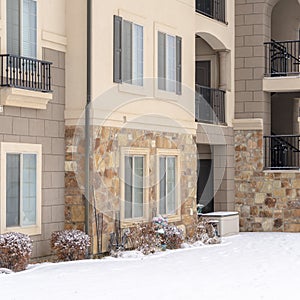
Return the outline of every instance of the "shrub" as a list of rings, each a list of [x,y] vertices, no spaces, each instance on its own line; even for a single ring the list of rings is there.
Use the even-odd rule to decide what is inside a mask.
[[[167,218],[163,218],[162,216],[158,216],[153,218],[152,222],[155,228],[156,232],[160,234],[161,238],[161,243],[167,247],[165,248],[172,249],[176,249],[180,248],[184,240],[183,231],[174,225],[172,225],[168,224],[168,222]]]
[[[52,233],[50,242],[51,248],[57,256],[59,260],[66,261],[70,261],[84,259],[86,255],[89,246],[91,245],[89,236],[83,232],[79,230],[65,230],[61,231],[57,231]]]
[[[127,235],[129,243],[129,247],[130,247],[139,251],[146,255],[153,253],[160,249],[161,245],[161,239],[160,235],[156,232],[154,225],[151,223],[140,223],[142,224],[138,224],[134,227],[130,228],[128,235]]]
[[[29,236],[21,233],[17,233],[13,232],[14,233],[7,233],[0,235],[0,268],[9,269],[15,272],[25,270],[28,265],[31,253],[32,253],[32,241]]]
[[[166,245],[167,249],[177,249],[181,248],[181,246],[184,240],[183,231],[174,225],[167,225],[164,229],[163,238]]]
[[[205,218],[200,218],[195,222],[194,227],[194,234],[191,241],[192,242],[200,241],[205,244],[216,244],[221,242],[220,238],[216,235],[216,232],[212,224]]]

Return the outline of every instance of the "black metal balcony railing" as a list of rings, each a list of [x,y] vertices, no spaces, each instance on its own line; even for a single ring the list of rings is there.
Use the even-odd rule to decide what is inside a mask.
[[[214,19],[224,23],[226,23],[225,18],[225,0],[196,0],[196,12],[200,13]]]
[[[277,41],[271,40],[273,41],[264,43],[265,47],[265,77],[286,76],[294,76],[300,74],[300,41]]]
[[[265,156],[265,169],[269,169],[273,170],[280,169],[300,169],[300,152],[299,147],[300,135],[272,135],[270,136],[264,136]]]
[[[14,55],[6,54],[2,54],[0,57],[0,67],[1,72],[0,85],[3,87],[13,87],[44,92],[51,92],[51,62],[44,61],[31,58],[22,57]]]
[[[196,92],[195,101],[195,116],[196,122],[201,122],[215,124],[225,124],[225,91],[220,90],[197,85],[195,87]]]

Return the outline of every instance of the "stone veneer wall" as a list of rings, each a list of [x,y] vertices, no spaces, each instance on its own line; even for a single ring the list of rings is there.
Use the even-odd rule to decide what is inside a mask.
[[[262,130],[239,130],[235,132],[235,160],[236,164],[235,179],[235,208],[240,214],[240,231],[275,231],[300,232],[300,172],[283,171],[281,172],[263,171],[264,162],[263,159],[263,134]]]
[[[95,127],[93,130],[93,152],[91,156],[91,160],[94,170],[91,176],[93,189],[91,194],[95,196],[97,211],[103,213],[102,240],[102,251],[107,252],[107,245],[110,233],[115,231],[115,217],[116,213],[120,212],[120,191],[122,182],[120,178],[121,147],[125,147],[146,148],[150,150],[149,165],[149,176],[150,180],[149,195],[149,216],[147,221],[149,221],[158,213],[157,204],[157,196],[155,183],[156,177],[156,151],[158,148],[163,149],[181,149],[180,162],[181,167],[180,182],[180,194],[179,198],[181,202],[181,221],[175,223],[179,225],[183,224],[187,233],[191,230],[190,226],[193,222],[196,215],[196,175],[197,161],[196,146],[192,135],[163,132],[153,132],[135,129],[124,129],[108,127]],[[82,194],[84,185],[83,175],[84,165],[84,141],[82,137],[83,132],[82,128],[66,127],[66,195],[65,199],[66,203],[65,227],[84,229],[84,202]],[[96,253],[96,230],[93,206],[91,206],[90,214],[91,228],[91,234],[94,238],[93,252]],[[74,140],[80,140],[76,145],[72,144]],[[191,208],[193,212],[192,217],[190,214]]]
[[[3,113],[0,113],[0,141],[7,142],[42,144],[42,235],[31,236],[34,242],[33,254],[32,257],[40,257],[50,255],[50,248],[49,241],[51,233],[56,230],[60,230],[64,228],[64,157],[65,153],[64,138],[64,131],[65,77],[65,54],[54,50],[43,48],[43,59],[54,63],[51,67],[52,80],[53,98],[48,104],[46,110],[41,110],[25,108],[5,106]]]

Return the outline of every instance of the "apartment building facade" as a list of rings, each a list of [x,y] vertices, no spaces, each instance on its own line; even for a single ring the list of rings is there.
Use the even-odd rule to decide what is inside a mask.
[[[89,129],[91,140],[89,144],[89,207],[86,211],[85,164],[84,153],[87,148],[84,136],[86,119],[86,64],[83,58],[87,57],[86,46],[86,0],[67,1],[67,26],[68,46],[66,72],[66,163],[65,208],[66,212],[65,227],[88,230],[93,239],[93,253],[107,251],[111,232],[120,232],[138,222],[147,222],[157,215],[165,216],[189,234],[197,214],[196,204],[202,204],[204,210],[232,210],[234,206],[233,136],[232,121],[234,114],[234,4],[230,1],[196,1],[191,0],[143,1],[111,1],[104,4],[99,1],[92,1],[91,85],[90,124]]]
[[[65,71],[66,36],[65,27],[65,2],[61,0],[46,1],[40,0],[0,0],[0,7],[1,14],[0,31],[0,66],[1,70],[0,89],[0,147],[1,151],[0,200],[0,233],[15,231],[29,234],[34,241],[33,256],[44,256],[49,254],[49,240],[52,231],[64,229],[64,171],[65,149],[64,145]]]
[[[300,231],[299,212],[299,100],[300,84],[299,67],[300,63],[299,54],[300,5],[298,0],[281,0],[252,1],[242,0],[236,2],[236,60],[235,64],[236,94],[235,119],[234,123],[235,137],[235,160],[236,164],[235,181],[236,185],[235,200],[235,207],[240,213],[240,228],[244,231]]]
[[[86,0],[1,0],[0,43],[1,47],[0,130],[1,168],[0,179],[0,233],[15,231],[28,233],[34,241],[34,258],[50,255],[49,239],[54,230],[77,228],[88,232],[92,237],[94,254],[107,251],[111,233],[120,232],[138,222],[147,222],[157,215],[165,216],[189,234],[193,222],[197,215],[197,204],[203,205],[203,211],[234,210],[234,149],[232,121],[234,117],[234,1],[212,1],[174,0],[148,2],[115,0],[104,4],[99,1],[90,1],[92,8],[89,15]],[[87,17],[91,17],[91,43],[88,48]]]

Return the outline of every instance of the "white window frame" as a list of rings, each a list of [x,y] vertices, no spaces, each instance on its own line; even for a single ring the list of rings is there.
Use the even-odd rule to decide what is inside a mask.
[[[121,217],[121,226],[124,227],[130,226],[137,222],[147,221],[149,218],[149,158],[150,150],[145,148],[126,148],[121,148],[121,155],[120,159],[121,173],[120,183],[121,191],[121,207],[120,205],[121,211],[120,215]],[[144,163],[143,165],[144,169],[143,171],[144,175],[143,188],[144,186],[143,201],[143,217],[137,218],[125,218],[125,156],[135,156],[144,157]]]
[[[170,222],[180,221],[181,219],[181,206],[182,204],[180,200],[181,198],[181,193],[180,184],[181,178],[180,155],[181,154],[180,150],[176,149],[157,149],[156,153],[157,157],[157,164],[156,168],[157,170],[156,174],[157,174],[156,188],[157,202],[157,214],[162,216],[167,217]],[[160,214],[159,207],[160,209],[160,158],[163,157],[168,157],[168,156],[176,158],[175,163],[175,213],[173,214]]]
[[[155,77],[153,85],[154,85],[154,95],[156,98],[163,99],[179,102],[184,95],[184,91],[183,89],[181,94],[177,94],[175,90],[175,92],[170,92],[166,90],[160,89],[158,87],[158,52],[158,32],[164,33],[168,35],[176,37],[176,36],[183,37],[183,35],[180,31],[179,28],[177,28],[163,24],[159,22],[154,22],[154,35],[153,37],[154,41],[153,45],[154,61],[154,71]],[[181,55],[182,65],[184,65],[183,45],[181,49],[182,53]],[[184,75],[183,68],[182,70],[182,86],[183,84],[183,79]],[[176,56],[176,51],[175,54]]]
[[[39,12],[39,1],[41,0],[32,0],[36,2],[36,57],[31,57],[34,59],[41,59],[42,57],[42,53],[40,45],[41,45],[41,36]],[[19,0],[20,4],[20,15],[19,19],[20,25],[20,37],[19,35],[20,41],[20,56],[24,56],[23,53],[23,20],[22,16],[23,8],[23,0]],[[6,4],[7,0],[3,0],[1,10],[2,8],[5,16],[5,28],[4,26],[5,32],[5,37],[1,42],[1,46],[5,49],[7,54],[11,54],[12,53],[7,53],[7,38],[8,40],[7,33],[7,25]]]
[[[11,232],[19,232],[30,235],[36,235],[41,234],[41,189],[42,167],[42,144],[8,143],[2,142],[0,145],[1,150],[0,151],[1,158],[0,167],[1,174],[0,195],[0,233]],[[6,155],[11,153],[12,154],[36,154],[36,224],[28,226],[8,227],[6,225]]]

